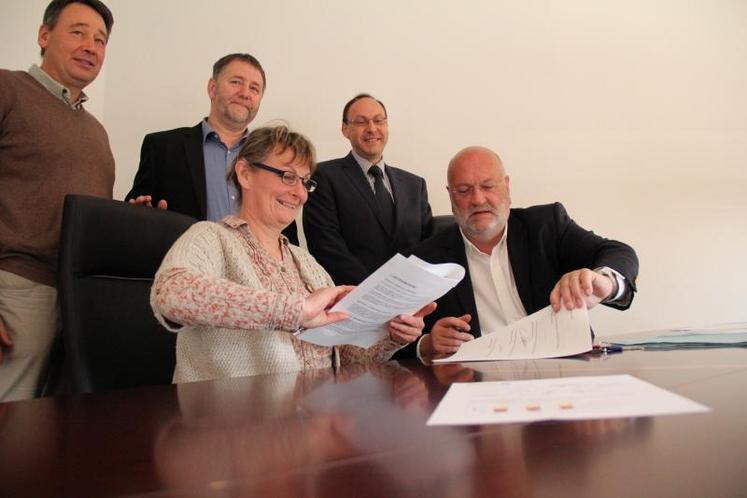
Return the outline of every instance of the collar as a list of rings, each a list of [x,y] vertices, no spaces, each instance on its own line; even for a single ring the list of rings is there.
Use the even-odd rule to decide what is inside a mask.
[[[219,221],[220,224],[232,229],[239,230],[243,229],[254,237],[254,236],[250,229],[247,221],[237,216],[233,215],[230,215],[225,217]],[[281,243],[285,246],[289,246],[289,241],[285,235],[281,233],[279,237]]]
[[[79,98],[73,103],[70,102],[70,90],[66,87],[55,80],[44,71],[41,67],[34,63],[29,69],[28,72],[33,78],[48,90],[56,97],[64,102],[76,111],[83,109],[83,103],[87,101],[88,97],[85,93],[81,91]]]
[[[367,174],[369,169],[372,165],[376,165],[380,167],[385,174],[385,165],[383,157],[376,163],[371,162],[359,155],[353,150],[350,151],[352,155],[365,174]]]
[[[209,123],[207,118],[204,118],[201,123],[201,128],[203,141],[203,145],[207,141],[209,136],[213,135],[218,141],[222,143],[219,136],[212,126]],[[237,146],[243,144],[244,140],[248,137],[249,133],[248,128],[247,128],[242,135],[237,143]]]

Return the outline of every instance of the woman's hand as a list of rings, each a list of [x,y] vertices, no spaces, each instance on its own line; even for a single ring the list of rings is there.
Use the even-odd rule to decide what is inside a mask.
[[[408,344],[416,340],[421,336],[424,326],[423,317],[433,312],[436,308],[436,303],[432,302],[422,308],[413,315],[400,315],[396,317],[388,322],[388,330],[390,339],[400,344]]]
[[[301,326],[305,328],[314,328],[347,319],[349,315],[344,312],[333,312],[327,311],[332,307],[347,294],[354,289],[354,286],[337,286],[318,289],[311,293],[304,302]]]

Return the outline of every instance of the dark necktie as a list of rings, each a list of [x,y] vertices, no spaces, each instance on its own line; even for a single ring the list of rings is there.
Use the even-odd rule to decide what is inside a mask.
[[[374,178],[374,185],[375,195],[380,211],[381,217],[385,230],[391,234],[394,223],[394,206],[392,198],[386,189],[383,180],[383,171],[376,165],[372,165],[368,171]]]

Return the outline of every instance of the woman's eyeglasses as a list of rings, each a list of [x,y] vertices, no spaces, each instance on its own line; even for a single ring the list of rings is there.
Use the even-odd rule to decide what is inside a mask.
[[[279,176],[284,184],[291,186],[295,186],[300,181],[307,192],[311,193],[316,189],[317,185],[316,181],[307,177],[302,177],[291,171],[283,170],[262,163],[256,162],[252,166],[274,173]]]

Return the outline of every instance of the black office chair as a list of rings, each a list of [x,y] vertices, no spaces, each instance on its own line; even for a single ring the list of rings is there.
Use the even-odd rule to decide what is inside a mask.
[[[441,232],[449,227],[455,223],[454,217],[451,213],[447,215],[441,215],[433,216],[433,236]]]
[[[58,287],[62,318],[62,336],[67,378],[73,392],[89,392],[145,385],[167,384],[171,382],[175,361],[175,335],[163,329],[154,317],[149,304],[149,294],[153,278],[166,252],[177,238],[197,220],[182,214],[81,195],[69,195],[65,198],[60,246]]]

